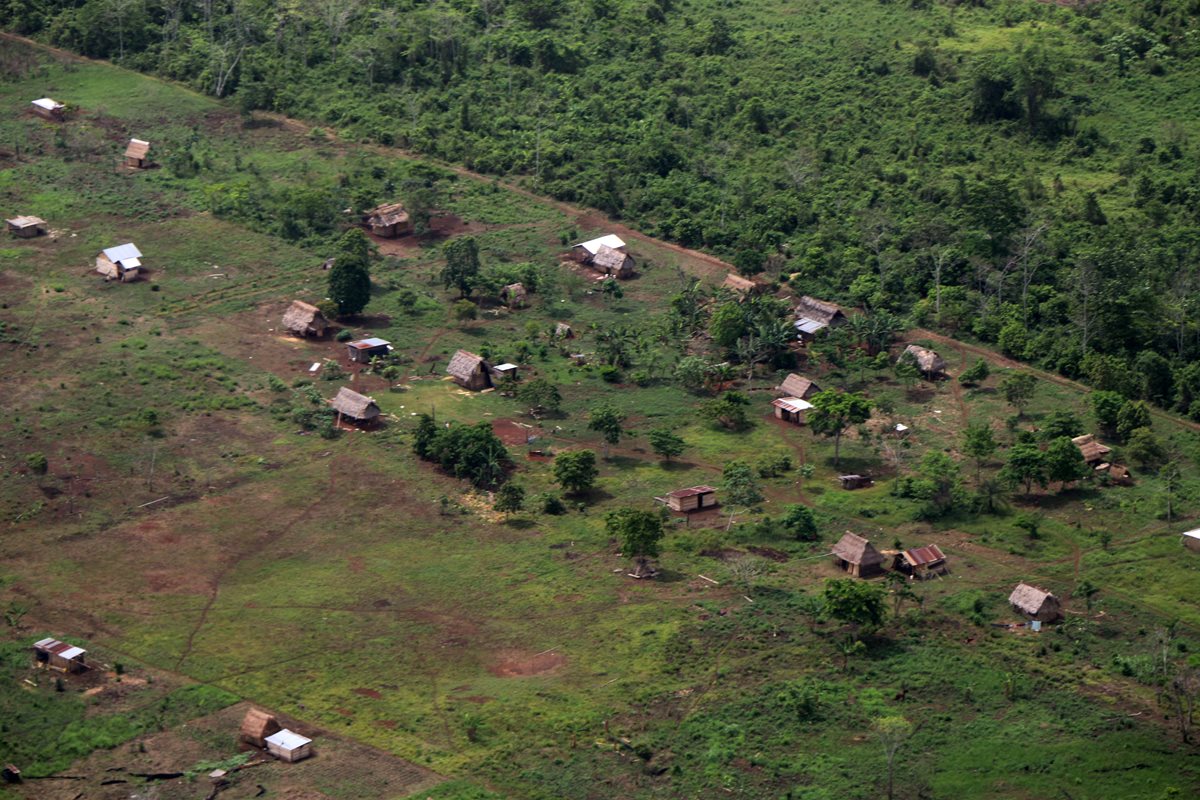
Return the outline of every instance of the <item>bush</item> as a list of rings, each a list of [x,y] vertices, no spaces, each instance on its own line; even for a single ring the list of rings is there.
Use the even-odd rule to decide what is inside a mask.
[[[342,329],[336,334],[335,339],[338,342],[349,342],[353,337],[353,332],[348,329]]]
[[[567,509],[561,498],[552,493],[545,493],[539,496],[541,513],[557,516],[567,513]]]
[[[618,383],[621,378],[621,373],[620,369],[612,365],[604,365],[599,368],[599,375],[602,380],[609,383]]]
[[[26,455],[26,464],[29,470],[34,474],[43,475],[47,473],[48,469],[48,461],[45,455],[39,452]]]
[[[761,478],[774,478],[792,471],[793,463],[791,457],[787,454],[771,454],[759,459],[756,463],[756,470]]]

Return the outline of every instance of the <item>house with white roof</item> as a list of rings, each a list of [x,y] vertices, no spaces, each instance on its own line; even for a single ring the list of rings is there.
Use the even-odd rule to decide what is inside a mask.
[[[110,280],[125,282],[136,280],[139,276],[142,266],[141,262],[142,254],[135,244],[128,243],[103,250],[96,258],[96,271],[103,275]]]

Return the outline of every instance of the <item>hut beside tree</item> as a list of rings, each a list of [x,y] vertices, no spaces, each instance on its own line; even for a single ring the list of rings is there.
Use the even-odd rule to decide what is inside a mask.
[[[282,322],[285,329],[298,336],[305,337],[309,336],[320,337],[324,335],[328,328],[328,323],[323,314],[317,306],[298,300],[294,300],[283,316]]]
[[[833,547],[832,554],[835,565],[855,577],[864,578],[879,574],[883,571],[884,557],[867,539],[848,531]]]
[[[447,367],[446,371],[458,385],[470,390],[477,391],[494,387],[491,377],[492,371],[488,362],[479,355],[460,349],[452,357]]]
[[[341,387],[335,397],[330,401],[330,405],[338,415],[339,421],[346,419],[358,425],[365,425],[373,422],[380,416],[381,411],[374,399],[359,393],[346,387]]]

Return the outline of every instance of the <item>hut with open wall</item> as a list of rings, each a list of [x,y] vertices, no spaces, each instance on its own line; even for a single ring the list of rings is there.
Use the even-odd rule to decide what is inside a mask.
[[[691,512],[704,510],[716,507],[718,505],[715,495],[716,489],[710,486],[702,485],[678,490],[668,493],[665,497],[665,503],[671,510],[679,512]]]
[[[804,341],[811,341],[816,334],[825,329],[837,327],[846,321],[846,314],[835,304],[819,300],[810,296],[802,296],[798,302],[795,312],[795,320],[794,324],[799,338]]]
[[[46,638],[34,643],[33,647],[35,662],[41,665],[64,672],[76,673],[85,671],[87,667],[86,660],[86,650],[70,644],[51,638]]]
[[[311,744],[312,740],[288,729],[283,729],[278,732],[266,737],[265,741],[268,752],[279,760],[290,763],[302,760],[312,755]]]
[[[813,395],[823,390],[812,380],[795,373],[790,373],[776,389],[777,393],[783,396],[810,400]]]
[[[65,105],[50,98],[43,98],[32,101],[31,108],[36,115],[51,121],[60,122],[65,119]]]
[[[851,532],[847,532],[833,547],[832,554],[835,564],[841,569],[853,576],[862,578],[872,576],[881,573],[884,557],[867,539]]]
[[[842,489],[853,490],[869,487],[873,484],[872,479],[866,476],[855,474],[838,475],[837,478]]]
[[[1181,536],[1183,544],[1188,549],[1200,553],[1200,529],[1195,529],[1190,531],[1184,532]]]
[[[509,309],[517,309],[522,308],[526,305],[527,297],[527,291],[522,283],[514,283],[504,287],[501,292],[501,300],[506,304]]]
[[[806,424],[806,413],[813,408],[812,404],[805,400],[798,397],[782,397],[772,401],[776,418],[799,425]]]
[[[394,238],[412,232],[412,225],[410,215],[401,203],[392,203],[379,206],[367,212],[365,216],[365,223],[372,234],[384,238]]]
[[[150,161],[149,156],[150,146],[149,142],[132,137],[124,153],[124,162],[127,167],[142,169],[150,166]]]
[[[393,348],[389,341],[380,338],[372,337],[347,343],[348,355],[351,362],[368,363],[374,358],[384,356],[392,352]]]
[[[446,370],[456,383],[464,388],[477,391],[493,387],[491,366],[479,355],[460,349],[454,354],[449,363]]]
[[[335,397],[330,401],[330,405],[337,413],[340,419],[345,419],[359,425],[373,423],[382,413],[373,398],[361,394],[346,387],[341,387]]]
[[[328,327],[328,323],[320,309],[314,305],[298,300],[294,300],[283,316],[282,322],[285,329],[298,336],[305,337],[309,336],[320,337],[324,335]]]
[[[33,238],[45,234],[47,230],[46,222],[37,216],[19,216],[14,218],[6,220],[8,231],[14,238]]]
[[[931,380],[945,374],[946,362],[935,351],[910,343],[901,354],[899,361],[910,360],[926,378]]]
[[[947,572],[946,557],[937,545],[928,546],[908,549],[894,555],[893,569],[904,574],[909,575],[917,579],[922,579]]]
[[[1010,595],[1009,602],[1013,609],[1033,620],[1037,620],[1044,623],[1052,622],[1062,617],[1061,603],[1057,597],[1049,592],[1025,583],[1019,583]]]
[[[103,250],[96,258],[96,272],[104,275],[106,279],[127,282],[135,280],[139,277],[142,266],[141,262],[142,254],[138,248],[132,242]]]
[[[1100,443],[1093,434],[1086,434],[1072,438],[1072,442],[1078,447],[1085,462],[1094,468],[1106,461],[1111,452],[1111,448]]]
[[[239,741],[261,748],[266,747],[266,738],[282,729],[275,717],[267,712],[250,707],[243,720],[239,732]]]

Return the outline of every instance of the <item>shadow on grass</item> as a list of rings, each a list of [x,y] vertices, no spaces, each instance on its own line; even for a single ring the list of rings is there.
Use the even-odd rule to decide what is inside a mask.
[[[645,463],[645,460],[627,456],[613,455],[604,460],[608,463],[620,469],[630,469],[635,468]]]
[[[504,524],[508,527],[517,530],[528,530],[534,528],[536,528],[537,524],[534,520],[523,517],[507,519]]]
[[[660,460],[658,463],[661,469],[668,472],[681,472],[694,469],[698,466],[691,462],[671,460],[673,461]]]

